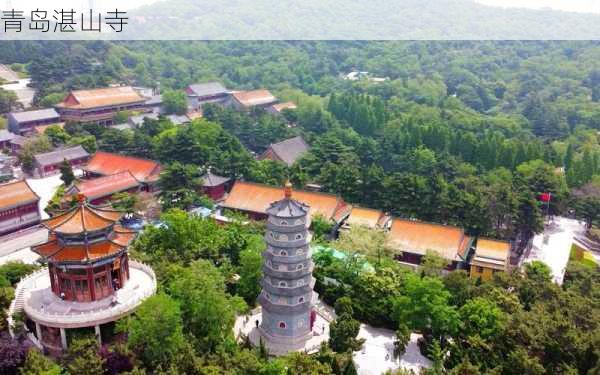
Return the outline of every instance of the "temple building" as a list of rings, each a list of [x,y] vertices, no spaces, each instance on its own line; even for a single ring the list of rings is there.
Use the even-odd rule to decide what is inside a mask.
[[[202,193],[206,195],[213,200],[216,201],[220,200],[224,196],[231,185],[231,178],[221,176],[214,174],[210,171],[209,171],[200,177],[201,184],[200,189]]]
[[[13,133],[20,135],[24,135],[34,133],[36,126],[42,126],[56,124],[61,122],[60,117],[57,111],[51,108],[49,109],[44,109],[20,112],[12,112],[7,115],[8,125],[8,129]]]
[[[142,185],[129,171],[126,171],[96,178],[77,181],[66,189],[65,196],[69,202],[72,197],[82,194],[91,203],[95,205],[103,204],[110,200],[113,195],[117,193],[128,193],[133,194],[139,192]]]
[[[14,300],[10,308],[11,315],[23,308],[26,318],[26,327],[30,330],[29,338],[39,347],[55,354],[68,347],[68,330],[87,328],[94,331],[99,342],[108,339],[108,333],[102,331],[102,326],[111,323],[132,312],[146,298],[156,291],[156,279],[152,270],[147,266],[129,259],[128,247],[137,234],[122,227],[119,223],[122,213],[115,210],[89,205],[83,196],[79,196],[78,204],[70,210],[41,222],[49,230],[49,237],[46,243],[31,248],[47,262],[48,266],[25,278],[17,286]]]
[[[285,163],[289,168],[309,150],[309,146],[300,135],[277,143],[271,144],[258,158],[258,160],[270,160],[277,161]]]
[[[99,151],[92,156],[87,165],[82,168],[85,178],[93,178],[113,175],[124,172],[129,172],[141,185],[140,190],[148,192],[156,191],[161,170],[161,164],[151,160]]]
[[[403,263],[416,266],[421,264],[423,257],[430,251],[434,252],[445,259],[448,263],[447,270],[454,270],[458,268],[468,268],[468,259],[473,243],[474,238],[465,234],[464,229],[457,227],[446,225],[394,218],[392,221],[389,233],[389,244],[396,252],[396,259]]]
[[[311,235],[308,230],[310,225],[309,206],[293,199],[291,183],[287,182],[283,199],[273,203],[267,209],[268,218],[265,239],[267,247],[263,254],[263,267],[262,290],[258,298],[262,313],[262,318],[258,330],[261,339],[271,354],[280,355],[292,351],[305,350],[308,341],[313,338],[313,329],[316,318],[314,307],[318,295],[313,291],[315,280],[312,276],[313,264],[311,257],[310,243]]]
[[[220,82],[208,82],[206,83],[192,84],[185,89],[188,100],[188,107],[193,110],[199,110],[204,104],[211,103],[223,103],[228,100],[230,93]]]
[[[131,87],[127,86],[117,87],[101,88],[86,90],[76,90],[69,93],[65,99],[60,103],[56,105],[56,109],[60,115],[61,121],[67,121],[85,123],[97,123],[103,125],[112,125],[114,116],[120,111],[138,111],[142,112],[147,110],[146,105],[147,98],[143,97],[135,90]]]
[[[248,215],[250,219],[257,220],[265,220],[268,216],[266,209],[270,204],[281,196],[281,189],[276,187],[261,184],[242,181],[236,181],[232,188],[223,201],[218,204],[221,209],[236,211]],[[294,193],[298,200],[306,203],[311,207],[311,211],[310,215],[320,215],[326,220],[332,221],[336,230],[350,214],[352,206],[344,201],[341,197],[331,194],[318,192],[302,191],[296,190]]]
[[[39,210],[39,202],[40,198],[31,188],[25,180],[10,183],[0,184],[0,235],[10,233],[28,227],[39,224],[41,218]]]
[[[34,155],[33,166],[33,170],[32,172],[35,177],[45,177],[59,173],[64,161],[67,161],[72,168],[79,168],[88,161],[90,156],[81,145],[59,149],[49,152]]]
[[[478,238],[474,253],[470,261],[470,277],[475,278],[479,278],[484,281],[490,280],[496,272],[507,272],[509,268],[510,244],[509,242],[489,239],[480,237]]]
[[[248,111],[256,108],[260,108],[264,109],[278,102],[278,100],[270,91],[262,89],[264,90],[241,91],[233,92],[229,100],[229,105],[238,110],[244,111]]]

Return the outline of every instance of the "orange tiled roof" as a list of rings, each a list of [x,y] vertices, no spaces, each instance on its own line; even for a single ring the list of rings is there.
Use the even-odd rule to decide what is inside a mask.
[[[135,237],[135,232],[128,231],[117,225],[114,230],[114,233],[104,241],[93,243],[86,245],[82,244],[72,245],[66,244],[57,238],[55,234],[50,234],[48,242],[41,245],[35,246],[31,249],[47,260],[57,262],[72,262],[93,261],[112,256],[126,249]]]
[[[379,210],[367,208],[359,207],[353,207],[349,217],[346,221],[349,225],[362,225],[371,228],[383,228],[390,217],[384,214],[384,212]]]
[[[508,260],[510,253],[510,245],[508,242],[489,239],[478,237],[474,258],[471,260],[471,264],[481,266],[497,269],[506,270],[508,266]]]
[[[158,180],[161,169],[160,163],[150,160],[98,151],[89,161],[82,169],[85,171],[106,176],[128,171],[140,182],[153,182]]]
[[[235,99],[241,104],[246,107],[249,107],[273,103],[277,101],[277,98],[267,90],[255,90],[251,91],[242,91],[236,92],[232,94]]]
[[[83,202],[74,207],[68,211],[62,214],[45,220],[41,223],[52,232],[64,234],[74,234],[97,231],[108,228],[121,218],[123,214],[119,211],[95,207]]]
[[[0,185],[0,210],[2,211],[23,205],[39,201],[39,197],[30,187],[24,179],[20,181],[13,182]]]
[[[139,93],[129,86],[125,86],[121,87],[114,87],[85,90],[76,90],[71,92],[62,102],[56,106],[60,108],[81,109],[130,104],[140,102],[145,102],[146,99],[142,97]]]
[[[270,204],[281,199],[284,197],[282,188],[260,184],[240,181],[236,181],[231,191],[221,204],[222,207],[260,214],[265,214]],[[344,202],[340,197],[330,194],[295,190],[293,194],[293,198],[309,205],[311,214],[322,214],[325,218],[339,222],[347,216],[352,208],[352,206]]]
[[[390,245],[399,251],[423,255],[429,250],[433,250],[448,260],[455,261],[459,257],[464,257],[472,242],[472,238],[466,235],[463,229],[457,227],[395,218],[393,220],[389,235]]]
[[[115,174],[78,182],[69,192],[69,194],[83,194],[87,199],[92,200],[108,196],[112,194],[128,190],[139,186],[140,182],[128,171],[124,171]]]

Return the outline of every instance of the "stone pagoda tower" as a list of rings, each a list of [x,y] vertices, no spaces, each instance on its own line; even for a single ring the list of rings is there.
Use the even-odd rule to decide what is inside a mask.
[[[316,316],[313,306],[318,296],[313,290],[315,280],[312,276],[313,266],[309,247],[311,236],[308,230],[310,225],[309,206],[292,199],[292,185],[287,182],[284,191],[284,199],[271,204],[267,210],[268,218],[265,238],[267,247],[263,254],[263,268],[262,291],[258,298],[262,311],[262,321],[259,328],[261,338],[271,354],[280,355],[291,351],[304,350],[308,340],[313,336],[312,329]]]

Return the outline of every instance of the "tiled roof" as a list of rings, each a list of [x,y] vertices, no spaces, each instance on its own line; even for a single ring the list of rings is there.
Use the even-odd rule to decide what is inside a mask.
[[[240,181],[236,181],[231,191],[221,204],[222,207],[260,214],[265,214],[268,207],[274,202],[282,199],[284,195],[282,187],[274,187],[266,185]],[[350,213],[352,206],[344,202],[340,197],[331,194],[294,190],[294,199],[309,205],[311,215],[320,214],[326,218],[333,220],[339,223]]]
[[[310,149],[308,145],[300,135],[296,137],[292,138],[276,143],[270,145],[268,150],[261,155],[260,159],[264,159],[268,155],[270,150],[274,153],[277,158],[289,166],[291,166],[305,153]]]
[[[75,184],[75,186],[69,192],[69,194],[73,194],[77,193],[82,194],[89,200],[93,200],[111,195],[115,193],[121,192],[140,186],[140,182],[128,171],[124,171],[116,174],[101,177],[88,180],[83,180]]]
[[[359,207],[353,207],[349,217],[345,222],[351,226],[354,225],[360,225],[365,226],[371,228],[384,228],[386,223],[390,220],[390,217],[388,216],[382,211],[374,209]]]
[[[82,169],[85,171],[106,176],[126,171],[129,171],[139,182],[152,182],[158,180],[161,168],[160,164],[155,161],[105,152],[96,152],[86,165]]]
[[[221,185],[231,180],[229,178],[216,175],[211,172],[208,172],[201,177],[202,185],[204,187],[213,187]]]
[[[0,142],[4,142],[9,141],[15,138],[17,135],[5,129],[0,129]]]
[[[275,104],[271,107],[277,112],[280,112],[284,110],[285,109],[291,109],[289,110],[295,109],[297,108],[296,104],[290,101],[288,102],[287,102]]]
[[[73,147],[61,149],[45,153],[35,155],[34,158],[37,163],[42,166],[51,165],[55,165],[61,163],[65,160],[69,161],[89,157],[89,155],[82,146],[78,145]]]
[[[37,246],[32,247],[32,250],[48,260],[56,262],[72,262],[95,261],[112,256],[127,249],[127,247],[135,237],[135,233],[125,229],[116,224],[111,235],[105,239],[107,240],[85,245],[85,244],[74,245],[66,244],[60,241],[54,233],[50,234],[48,242]]]
[[[390,245],[395,248],[400,252],[406,252],[421,255],[425,255],[428,250],[434,251],[448,260],[452,261],[464,258],[472,242],[472,238],[465,235],[464,229],[452,226],[393,218],[392,225],[389,234]]]
[[[474,257],[471,261],[471,265],[482,266],[502,270],[506,270],[508,263],[508,259],[510,252],[510,246],[509,242],[488,239],[480,237],[478,239]]]
[[[250,107],[259,105],[263,105],[277,102],[277,98],[271,94],[268,90],[254,90],[252,91],[244,91],[236,92],[232,94],[235,99],[241,104],[246,107]]]
[[[25,180],[13,182],[0,185],[0,209],[2,211],[39,201],[39,197],[30,187]]]
[[[201,97],[211,96],[228,93],[228,91],[221,83],[217,82],[209,82],[207,83],[193,84],[189,86],[187,90],[189,94]]]
[[[22,146],[29,140],[29,138],[18,135],[15,135],[10,141],[11,144]]]
[[[185,115],[179,115],[172,114],[170,115],[164,116],[175,125],[180,125],[191,122],[190,121],[190,119]]]
[[[53,107],[48,109],[43,109],[30,111],[20,112],[13,112],[8,115],[20,123],[36,121],[49,120],[59,120],[59,115]]]
[[[85,90],[80,90],[72,91],[63,101],[56,106],[59,108],[86,109],[91,108],[109,106],[129,104],[140,102],[141,104],[147,100],[130,86],[124,86],[122,87],[114,87]]]
[[[121,218],[123,214],[119,211],[97,207],[90,205],[86,202],[81,202],[76,206],[65,212],[57,216],[51,217],[41,223],[52,232],[70,235],[77,234],[82,234],[88,232],[94,232],[108,228]]]

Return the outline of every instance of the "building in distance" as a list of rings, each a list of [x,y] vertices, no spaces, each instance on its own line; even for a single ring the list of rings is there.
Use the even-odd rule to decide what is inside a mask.
[[[8,125],[9,130],[14,133],[20,135],[25,135],[35,132],[35,126],[55,124],[61,122],[59,113],[55,109],[49,108],[51,109],[44,109],[20,112],[12,112],[7,115]]]
[[[204,104],[211,103],[223,103],[228,100],[230,93],[220,82],[208,82],[206,83],[202,83],[189,85],[185,90],[188,98],[188,107],[193,110],[199,110]]]
[[[145,104],[148,99],[142,96],[130,86],[114,87],[72,91],[62,102],[56,105],[56,108],[62,121],[70,121],[82,123],[97,123],[103,125],[112,125],[115,114],[121,111],[146,111]]]
[[[201,183],[201,189],[202,193],[206,195],[212,199],[216,201],[221,200],[232,183],[230,178],[217,175],[210,171],[203,175],[200,179]]]
[[[64,148],[45,153],[38,154],[34,155],[33,175],[36,177],[44,177],[59,173],[61,165],[63,164],[65,160],[74,168],[80,167],[88,161],[90,156],[88,152],[81,146],[77,145],[72,147]]]
[[[68,201],[78,196],[84,196],[92,205],[99,205],[105,203],[110,200],[113,195],[117,193],[137,193],[141,188],[142,184],[128,171],[125,171],[113,174],[96,178],[78,181],[65,190],[65,197],[69,197]]]
[[[261,108],[265,109],[270,106],[277,103],[278,99],[268,90],[260,89],[262,90],[242,91],[233,92],[229,101],[229,103],[233,108],[244,111],[249,110],[256,108]]]
[[[480,278],[485,281],[491,279],[496,272],[504,272],[508,271],[510,252],[510,242],[494,240],[480,237],[478,238],[474,253],[470,261],[470,276],[474,278]]]
[[[267,159],[285,163],[288,167],[292,166],[295,162],[303,156],[309,149],[308,145],[300,135],[277,143],[272,144],[259,156],[258,160],[263,160]]]
[[[270,106],[265,110],[270,113],[276,115],[281,115],[284,110],[293,110],[297,109],[297,108],[296,104],[290,101],[287,102],[279,103]]]

